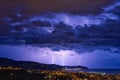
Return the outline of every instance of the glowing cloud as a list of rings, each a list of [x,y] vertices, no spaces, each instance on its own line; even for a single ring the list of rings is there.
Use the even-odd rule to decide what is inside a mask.
[[[63,50],[57,51],[53,51],[48,48],[48,52],[46,54],[42,54],[45,56],[43,57],[47,56],[51,56],[52,59],[51,60],[52,64],[56,64],[65,65],[67,64],[65,63],[67,58],[68,60],[70,56],[71,57],[75,57],[73,56],[77,55],[76,52],[68,50]],[[58,59],[59,59],[59,60],[58,61]]]

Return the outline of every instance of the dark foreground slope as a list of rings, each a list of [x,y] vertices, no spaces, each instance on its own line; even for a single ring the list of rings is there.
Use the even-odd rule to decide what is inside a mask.
[[[17,69],[19,70],[15,69],[0,69],[0,80],[120,80],[120,75],[108,74],[92,73],[77,72],[73,72],[59,71],[52,71],[46,70],[48,71],[42,71],[44,70],[41,71],[37,70],[39,71],[28,70],[24,70],[20,69],[22,70]]]

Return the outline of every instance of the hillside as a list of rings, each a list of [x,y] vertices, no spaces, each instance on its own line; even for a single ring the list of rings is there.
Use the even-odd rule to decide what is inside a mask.
[[[34,62],[26,61],[17,61],[10,59],[4,58],[0,58],[0,66],[3,67],[15,67],[24,69],[29,70],[61,70],[66,68],[69,69],[87,69],[87,67],[81,66],[63,66],[52,64],[43,64]]]

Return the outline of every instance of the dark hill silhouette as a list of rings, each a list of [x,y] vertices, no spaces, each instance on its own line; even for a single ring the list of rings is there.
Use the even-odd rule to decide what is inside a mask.
[[[81,66],[63,66],[52,64],[45,64],[33,62],[27,61],[16,61],[11,59],[5,58],[1,58],[0,56],[0,66],[3,67],[13,67],[14,68],[15,67],[24,69],[29,70],[59,70],[67,68],[68,69],[87,69],[87,67]]]

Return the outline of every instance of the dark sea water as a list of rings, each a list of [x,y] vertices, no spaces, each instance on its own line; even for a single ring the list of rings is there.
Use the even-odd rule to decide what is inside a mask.
[[[80,70],[81,73],[81,71],[84,72],[97,73],[101,73],[112,74],[120,74],[120,69],[90,69],[86,70]]]

